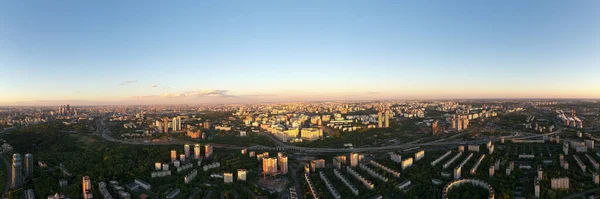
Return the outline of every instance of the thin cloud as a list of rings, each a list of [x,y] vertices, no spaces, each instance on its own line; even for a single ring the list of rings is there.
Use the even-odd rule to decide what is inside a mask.
[[[75,91],[75,93],[82,93],[79,91]]]
[[[139,81],[135,80],[127,80],[129,81],[125,81],[119,84],[119,86],[122,86],[128,84],[136,83]]]
[[[158,95],[147,95],[143,96],[133,96],[132,98],[138,99],[142,99],[153,98],[158,97]]]
[[[260,93],[256,93],[258,94],[253,94],[241,95],[238,97],[258,97],[273,96],[278,96],[274,94],[268,94]]]
[[[154,84],[150,87],[155,88],[159,87],[155,84]]]
[[[162,97],[171,98],[195,97],[240,97],[235,95],[229,94],[229,90],[220,90],[214,89],[212,90],[204,90],[190,91],[175,93],[166,93],[162,95]]]
[[[367,92],[366,94],[372,95],[381,94],[381,92]]]

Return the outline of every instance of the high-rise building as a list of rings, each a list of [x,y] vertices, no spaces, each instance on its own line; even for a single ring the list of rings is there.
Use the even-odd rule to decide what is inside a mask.
[[[190,145],[188,144],[184,144],[184,151],[185,157],[190,157]]]
[[[200,144],[195,144],[194,149],[194,156],[196,160],[200,159],[201,155],[200,150],[201,152],[201,149]]]
[[[279,161],[280,173],[283,174],[287,174],[288,170],[288,157],[286,156],[281,156],[279,157]]]
[[[172,127],[173,131],[181,131],[181,116],[176,116],[178,117],[174,117],[172,121]]]
[[[460,167],[457,167],[453,170],[454,172],[453,171],[454,175],[454,180],[460,179],[461,177],[461,169],[463,169],[459,166]]]
[[[82,183],[83,197],[85,199],[92,199],[93,197],[92,190],[92,186],[91,181],[89,177],[90,176],[84,176],[83,179]]]
[[[358,165],[360,156],[359,155],[358,153],[351,153],[350,156],[350,166],[352,167],[356,167]]]
[[[11,180],[11,188],[19,188],[22,186],[23,182],[23,177],[22,162],[21,155],[18,153],[16,153],[14,154],[13,155],[12,171]]]
[[[225,172],[224,174],[223,172],[224,183],[232,183],[233,181],[233,175],[234,174],[230,173]]]
[[[246,181],[247,171],[246,169],[238,169],[237,173],[237,177],[238,181]]]
[[[29,153],[28,152],[25,156],[25,176],[27,177],[31,177],[33,174],[33,170],[34,164],[33,159],[33,155]]]
[[[277,158],[263,158],[263,175],[269,175],[276,174],[277,170]]]
[[[337,156],[333,158],[333,162],[334,168],[338,169],[342,169],[343,166],[347,164],[347,160],[346,156],[342,155],[341,156]]]
[[[378,128],[383,128],[383,118],[381,110],[379,113],[378,111]]]
[[[174,163],[177,159],[177,151],[175,150],[171,150],[171,162]]]
[[[213,151],[213,146],[211,144],[207,144],[206,146],[205,144],[205,157],[208,158],[212,155]]]
[[[163,122],[158,120],[155,121],[155,126],[158,130],[159,133],[164,133],[164,131]]]
[[[540,197],[540,184],[539,180],[542,180],[540,179],[536,179],[534,184],[534,195],[537,199],[538,198]]]
[[[169,119],[167,118],[163,118],[163,123],[162,125],[163,129],[163,133],[169,133]]]
[[[206,129],[210,129],[210,125],[211,125],[210,121],[205,121],[203,124],[203,128]]]
[[[388,110],[386,110],[385,115],[385,128],[389,128],[390,124],[389,121],[390,115],[390,111]]]
[[[24,198],[27,199],[35,199],[35,197],[34,190],[32,189],[28,189],[24,191]]]
[[[315,169],[325,168],[325,160],[323,159],[319,159],[315,160],[311,160],[310,162],[311,172],[315,172],[317,170]]]
[[[433,135],[437,135],[439,133],[440,129],[438,120],[434,120],[431,125],[432,125],[432,133]]]

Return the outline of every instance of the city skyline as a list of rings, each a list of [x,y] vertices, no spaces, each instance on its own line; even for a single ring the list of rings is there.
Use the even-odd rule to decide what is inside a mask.
[[[356,1],[248,2],[183,2],[178,4],[161,2],[132,1],[78,2],[34,2],[8,1],[0,3],[0,28],[8,31],[0,31],[0,93],[0,106],[25,105],[104,105],[241,103],[342,100],[538,98],[600,98],[600,68],[597,54],[600,50],[598,1],[565,2],[543,1],[505,1],[501,3],[469,1],[459,4],[452,2],[360,2]]]

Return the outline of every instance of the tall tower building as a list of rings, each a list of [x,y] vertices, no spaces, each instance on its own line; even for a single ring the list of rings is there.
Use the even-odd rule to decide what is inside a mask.
[[[90,176],[84,176],[82,182],[83,198],[85,199],[89,199],[93,198],[92,189],[91,181],[89,177]]]
[[[33,160],[33,155],[29,153],[28,152],[25,156],[25,176],[27,177],[31,177],[33,174],[33,167],[34,165]]]
[[[351,153],[350,156],[350,165],[351,167],[355,167],[357,166],[359,162],[359,158],[360,158],[358,153]]]
[[[381,110],[379,113],[378,111],[378,128],[383,128],[383,118]]]
[[[201,153],[200,155],[201,149],[200,144],[195,144],[194,149],[194,156],[196,160],[200,159],[201,155]]]
[[[203,128],[206,129],[210,129],[210,125],[211,125],[210,121],[205,121],[203,124]]]
[[[213,151],[213,146],[209,144],[205,145],[205,157],[208,158],[212,155]]]
[[[263,158],[263,175],[267,175],[274,174],[277,172],[277,158],[273,158],[275,157],[271,158]]]
[[[175,150],[171,150],[171,162],[174,163],[177,159],[177,151]]]
[[[385,128],[389,128],[390,124],[389,122],[390,114],[389,110],[386,110],[385,115]]]
[[[434,120],[431,125],[432,125],[432,134],[435,135],[439,132],[439,125],[438,120]]]
[[[184,147],[184,153],[186,157],[190,157],[190,146],[189,144],[185,144]]]
[[[169,119],[167,118],[163,118],[163,131],[164,133],[168,133],[169,131]]]
[[[537,198],[541,197],[540,196],[540,184],[539,180],[541,179],[535,179],[537,180],[533,180],[535,181],[534,188],[534,196]]]
[[[23,182],[23,177],[22,162],[21,155],[18,153],[14,153],[16,154],[13,154],[12,173],[11,178],[11,188],[19,188],[21,187]]]
[[[279,161],[280,173],[283,174],[287,174],[288,170],[288,157],[286,156],[281,156],[279,157]]]
[[[172,127],[173,131],[181,131],[181,117],[179,116],[175,117],[174,117],[172,121]]]

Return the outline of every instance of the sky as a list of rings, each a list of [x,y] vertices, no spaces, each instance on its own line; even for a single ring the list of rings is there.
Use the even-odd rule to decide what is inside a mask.
[[[0,105],[121,104],[241,103],[287,101],[328,100],[419,99],[492,98],[600,98],[600,0],[568,1],[539,0],[471,1],[336,1],[150,1],[75,1],[30,1],[0,0]]]

